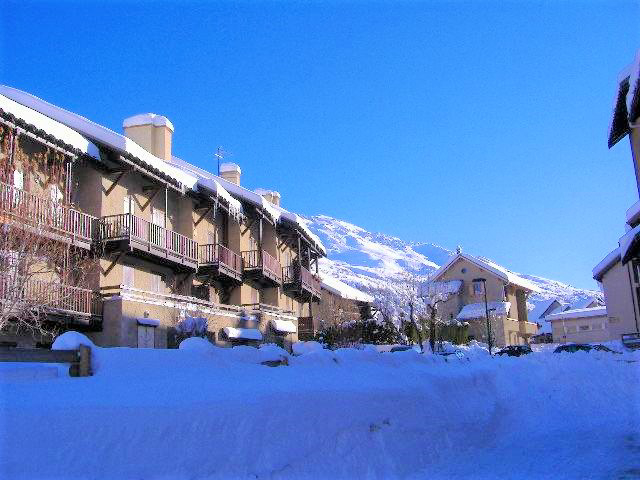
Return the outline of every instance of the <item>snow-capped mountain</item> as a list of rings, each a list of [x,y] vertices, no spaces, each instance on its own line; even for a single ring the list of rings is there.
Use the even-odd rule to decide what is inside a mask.
[[[320,263],[321,271],[371,294],[381,290],[395,290],[394,286],[401,282],[402,273],[408,271],[426,280],[427,276],[450,258],[456,252],[431,243],[416,243],[406,242],[398,238],[380,233],[373,233],[353,224],[324,215],[305,217],[309,227],[323,242],[327,248],[328,258],[322,259]],[[537,302],[551,298],[557,298],[564,303],[571,304],[581,299],[593,297],[602,298],[601,292],[573,287],[564,283],[532,275],[513,272],[537,285],[541,291],[530,296],[529,302],[534,306]]]

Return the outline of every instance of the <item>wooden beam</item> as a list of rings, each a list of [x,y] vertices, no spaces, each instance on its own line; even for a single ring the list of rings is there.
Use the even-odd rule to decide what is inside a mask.
[[[104,276],[107,276],[111,271],[114,267],[121,259],[126,253],[126,251],[122,251],[124,252],[120,252],[116,258],[106,270],[102,272]]]
[[[131,171],[132,170],[129,169],[122,171],[116,178],[110,187],[105,192],[106,196],[108,196],[119,183],[123,178],[123,177]]]
[[[194,222],[194,227],[198,226],[201,221],[209,214],[214,207],[214,205],[210,205],[204,212],[197,220],[198,221]]]
[[[161,189],[160,187],[156,187],[154,192],[148,199],[144,205],[141,205],[141,211],[144,211],[150,204],[160,191]],[[145,187],[143,187],[143,192]]]

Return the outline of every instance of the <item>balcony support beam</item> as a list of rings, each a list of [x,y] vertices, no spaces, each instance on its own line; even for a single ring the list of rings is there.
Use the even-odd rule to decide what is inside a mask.
[[[153,200],[161,190],[161,187],[152,187],[147,186],[143,187],[143,192],[149,192],[147,191],[153,190],[153,192],[146,202],[141,207],[141,211],[143,211],[150,205]],[[165,224],[166,226],[166,222],[165,220]]]
[[[132,170],[129,169],[125,169],[127,170],[122,170],[112,183],[106,191],[104,195],[108,196],[120,182],[124,177],[126,175]]]

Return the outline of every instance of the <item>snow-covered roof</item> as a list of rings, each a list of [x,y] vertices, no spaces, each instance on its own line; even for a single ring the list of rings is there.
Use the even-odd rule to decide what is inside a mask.
[[[632,64],[623,70],[618,79],[618,85],[614,99],[613,110],[609,130],[608,146],[610,148],[629,133],[630,129],[630,125],[636,122],[640,116],[640,51],[639,49]]]
[[[160,325],[160,321],[156,319],[148,318],[137,318],[137,323],[140,325],[146,326],[157,327]]]
[[[70,146],[74,149],[98,159],[99,158],[99,151],[97,147],[76,131],[59,122],[48,117],[39,112],[21,104],[3,95],[0,95],[0,107],[4,112],[12,114],[15,117],[54,137],[58,140]]]
[[[262,340],[262,334],[259,330],[255,329],[238,328],[230,327],[224,327],[223,330],[227,337],[231,339]]]
[[[545,318],[546,321],[551,322],[556,320],[569,319],[573,319],[586,317],[603,316],[607,316],[607,311],[605,306],[593,308],[572,309],[561,312],[554,313],[547,316]]]
[[[603,276],[618,262],[620,261],[620,248],[618,247],[611,252],[593,268],[592,273],[594,280],[601,281]]]
[[[197,178],[190,174],[153,155],[135,142],[121,134],[115,132],[86,118],[51,104],[35,96],[12,87],[0,85],[0,93],[16,102],[40,113],[72,129],[91,140],[109,147],[117,151],[131,155],[145,164],[152,172],[161,174],[188,188],[194,188],[197,182]]]
[[[629,261],[633,255],[636,248],[640,242],[640,224],[626,233],[619,239],[620,253],[620,258],[623,264]]]
[[[594,297],[585,297],[587,298],[582,298],[570,304],[569,307],[564,311],[573,310],[578,310],[588,308],[592,308],[602,306],[602,302],[598,298]]]
[[[496,316],[508,316],[510,310],[511,304],[510,302],[495,302],[487,302],[486,307],[484,302],[469,304],[465,305],[457,315],[457,320],[469,320],[481,318],[486,318],[486,311],[489,310],[490,316],[493,309]]]
[[[451,280],[449,281],[443,281],[429,282],[423,285],[422,291],[426,290],[426,294],[454,294],[459,292],[463,284],[462,280]]]
[[[297,330],[296,325],[291,321],[287,320],[271,319],[270,322],[272,328],[278,332],[287,333],[295,333]]]
[[[542,322],[546,316],[557,311],[564,306],[561,302],[554,298],[550,298],[537,303],[533,310],[528,313],[528,317],[529,321],[534,322]]]
[[[168,127],[173,133],[174,129],[173,125],[167,117],[160,115],[152,113],[145,113],[136,115],[126,118],[123,122],[123,127],[125,128],[145,125],[164,126]]]
[[[448,262],[437,270],[430,279],[435,282],[440,276],[459,260],[462,259],[466,260],[487,271],[492,273],[500,278],[507,283],[516,285],[527,290],[534,292],[540,291],[536,285],[501,266],[485,258],[477,257],[464,253],[460,252],[450,258]]]
[[[631,226],[632,226],[640,221],[640,200],[634,203],[626,212],[626,223]]]
[[[374,299],[371,295],[365,293],[337,279],[325,274],[320,274],[322,288],[342,298],[357,301],[368,303],[373,303]]]
[[[234,172],[240,174],[241,174],[241,169],[238,164],[228,162],[220,164],[219,170],[221,173],[224,172]]]

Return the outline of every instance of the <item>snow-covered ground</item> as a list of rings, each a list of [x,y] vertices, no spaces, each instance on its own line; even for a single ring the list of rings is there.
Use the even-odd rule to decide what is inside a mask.
[[[126,349],[94,349],[95,376],[87,378],[58,377],[56,367],[4,365],[0,372],[0,478],[119,479],[290,479],[313,478],[528,479],[637,478],[640,474],[640,354],[590,353],[554,354],[547,348],[522,358],[489,358],[479,347],[465,350],[465,358],[422,355],[415,352],[379,353],[373,349],[325,351],[313,346],[296,349],[305,354],[288,358],[289,365],[272,368],[259,363],[287,355],[277,347],[221,349],[195,342],[183,350]]]

